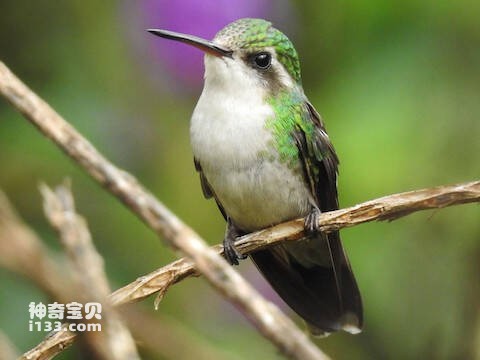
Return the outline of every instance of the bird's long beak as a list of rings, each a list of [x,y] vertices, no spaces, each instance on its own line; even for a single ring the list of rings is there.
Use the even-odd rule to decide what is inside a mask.
[[[186,43],[191,45],[205,52],[218,57],[232,57],[233,51],[216,44],[211,41],[206,40],[192,35],[184,34],[165,30],[155,29],[148,29],[147,31],[153,34],[164,38]]]

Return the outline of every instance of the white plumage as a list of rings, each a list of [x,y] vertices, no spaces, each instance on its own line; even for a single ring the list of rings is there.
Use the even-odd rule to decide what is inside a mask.
[[[215,57],[207,55],[205,59],[205,86],[192,116],[191,127],[191,142],[195,158],[200,162],[204,174],[218,199],[236,225],[244,231],[255,231],[286,220],[306,215],[309,211],[310,195],[302,177],[300,169],[292,169],[279,161],[270,131],[265,128],[265,121],[274,116],[274,111],[266,100],[266,91],[264,86],[260,86],[258,77],[244,62],[233,59]]]

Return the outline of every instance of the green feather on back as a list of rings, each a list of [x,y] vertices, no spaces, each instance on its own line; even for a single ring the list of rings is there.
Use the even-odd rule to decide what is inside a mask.
[[[312,144],[314,141],[315,124],[310,120],[310,115],[306,106],[306,100],[304,95],[299,91],[285,91],[267,100],[274,110],[275,115],[266,121],[266,128],[271,130],[273,135],[273,144],[278,152],[280,161],[288,164],[294,166],[298,161],[299,152],[294,134],[299,128],[304,133],[308,144]]]

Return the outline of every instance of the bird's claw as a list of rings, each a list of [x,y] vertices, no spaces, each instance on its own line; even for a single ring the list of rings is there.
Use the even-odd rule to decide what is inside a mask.
[[[321,212],[318,208],[314,207],[313,207],[310,213],[306,216],[304,225],[305,229],[305,231],[309,234],[311,234],[319,232],[320,230],[319,220]]]
[[[240,260],[246,259],[247,257],[248,256],[244,255],[237,250],[234,244],[236,238],[232,237],[226,236],[223,242],[224,250],[224,256],[227,261],[228,262],[232,265],[238,265]]]
[[[239,260],[243,260],[247,258],[247,256],[242,254],[236,249],[235,244],[236,239],[240,235],[238,230],[230,219],[228,219],[225,237],[223,241],[224,251],[224,256],[227,261],[232,265],[239,265]]]

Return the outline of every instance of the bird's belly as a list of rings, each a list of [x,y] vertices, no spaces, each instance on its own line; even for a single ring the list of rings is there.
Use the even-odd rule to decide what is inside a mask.
[[[300,173],[299,169],[292,169],[277,160],[258,159],[258,161],[246,166],[227,169],[223,168],[218,168],[213,171],[204,168],[205,174],[219,201],[236,226],[245,231],[254,231],[292,219],[306,215],[309,209],[309,193]]]
[[[241,76],[235,82],[215,81],[215,77],[207,78],[206,84],[192,117],[190,132],[193,152],[218,201],[237,227],[245,231],[255,231],[291,219],[306,215],[309,208],[309,193],[303,179],[300,162],[297,167],[292,168],[280,161],[271,130],[267,128],[266,121],[275,116],[275,111],[265,99],[267,95],[262,88],[252,87],[252,91],[238,91],[238,83],[244,81],[245,77]],[[223,62],[217,62],[218,66],[223,66]],[[216,60],[208,58],[210,62]]]

